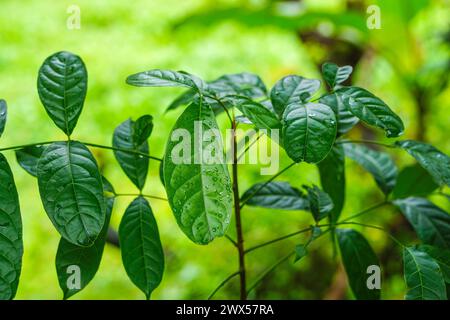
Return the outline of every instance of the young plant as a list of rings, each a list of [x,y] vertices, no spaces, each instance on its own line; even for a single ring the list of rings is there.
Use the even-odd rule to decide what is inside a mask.
[[[387,232],[380,226],[358,223],[357,218],[385,206],[396,206],[416,232],[421,244],[407,247],[388,232],[388,236],[402,249],[408,299],[447,299],[446,287],[450,285],[450,215],[425,198],[433,192],[450,198],[443,190],[450,185],[450,158],[429,144],[410,140],[397,141],[391,144],[372,141],[347,140],[343,137],[359,122],[384,130],[388,138],[400,137],[404,130],[402,121],[381,99],[362,88],[344,85],[353,68],[327,63],[323,66],[323,76],[329,91],[319,95],[321,81],[292,75],[280,79],[269,92],[260,77],[247,73],[225,75],[211,82],[206,82],[191,74],[166,70],[152,70],[131,75],[126,82],[131,85],[148,87],[176,86],[188,89],[169,106],[168,110],[187,106],[176,122],[169,137],[163,159],[150,155],[147,141],[153,129],[153,118],[146,114],[135,121],[128,119],[115,129],[111,146],[73,140],[72,135],[83,107],[87,89],[87,71],[79,56],[60,51],[46,59],[38,74],[38,90],[41,101],[50,117],[67,136],[67,140],[36,143],[3,148],[0,151],[15,150],[18,163],[29,173],[38,179],[40,195],[46,212],[61,237],[56,258],[56,267],[60,286],[66,299],[82,290],[94,277],[100,264],[115,198],[121,195],[101,174],[89,147],[112,150],[121,168],[139,191],[123,215],[119,230],[120,248],[125,269],[132,282],[149,297],[161,282],[164,270],[164,255],[157,224],[148,199],[165,199],[141,193],[146,181],[150,160],[161,162],[161,179],[167,193],[168,202],[182,232],[192,241],[201,245],[209,244],[217,237],[226,236],[236,248],[239,264],[236,270],[212,291],[210,299],[229,281],[235,277],[240,279],[240,298],[245,300],[264,278],[286,260],[299,261],[308,255],[309,245],[329,233],[332,246],[337,245],[354,295],[357,299],[380,299],[380,286],[370,281],[368,273],[380,267],[377,256],[363,235],[349,226],[356,225]],[[14,299],[19,280],[23,250],[19,201],[12,174],[5,157],[0,155],[0,299]],[[283,148],[292,163],[263,182],[258,182],[240,195],[238,166],[241,158],[253,146],[237,139],[237,126],[253,126],[258,132],[257,141],[264,133]],[[313,224],[290,234],[271,239],[252,247],[245,247],[241,213],[245,206],[255,206],[267,209],[301,210],[310,212]],[[345,200],[345,162],[346,156],[356,162],[372,175],[385,199],[360,212],[340,218]],[[309,240],[298,245],[248,285],[246,259],[249,253],[303,233],[310,233]],[[303,191],[277,178],[301,162],[316,165],[319,171],[321,188],[316,185],[302,186]],[[396,165],[388,154],[369,147],[369,145],[404,150],[417,160],[418,164],[403,169],[399,174]],[[225,150],[216,117],[224,111],[231,127],[230,169],[225,159]],[[0,99],[0,137],[3,132],[6,120],[6,102]],[[233,239],[227,233],[233,212],[237,239]],[[207,140],[197,133],[209,132]]]

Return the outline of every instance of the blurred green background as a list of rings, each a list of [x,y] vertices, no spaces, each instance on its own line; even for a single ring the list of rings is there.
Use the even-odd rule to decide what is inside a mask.
[[[168,88],[136,88],[124,84],[129,74],[154,68],[181,69],[211,80],[223,74],[247,71],[259,74],[270,88],[279,78],[289,74],[299,74],[306,77],[319,77],[319,65],[328,60],[355,66],[352,83],[366,87],[386,101],[404,120],[406,128],[405,137],[428,141],[449,155],[450,93],[448,82],[449,67],[450,9],[449,1],[386,0],[368,1],[323,0],[319,1],[217,0],[139,0],[131,1],[83,0],[2,0],[0,12],[0,97],[9,103],[9,118],[6,131],[0,142],[0,147],[65,138],[48,117],[39,101],[36,88],[37,71],[45,58],[54,52],[65,50],[79,54],[88,66],[89,86],[86,103],[73,137],[80,140],[110,145],[114,128],[129,116],[135,118],[145,113],[153,115],[156,123],[150,142],[152,156],[162,156],[167,136],[181,110],[165,114],[165,107],[182,91]],[[166,257],[166,272],[162,283],[152,297],[156,299],[203,299],[228,275],[237,270],[237,254],[228,241],[222,238],[207,246],[195,246],[179,230],[166,202],[151,200],[158,223]],[[12,152],[7,152],[19,190],[23,217],[25,250],[22,273],[17,299],[58,299],[62,297],[55,271],[54,260],[59,238],[40,202],[36,180],[19,168]],[[333,259],[328,239],[323,238],[314,245],[309,256],[297,264],[286,262],[254,291],[250,298],[275,299],[351,299],[338,259]],[[95,279],[74,299],[141,299],[145,297],[128,280],[117,248],[107,245],[100,269]],[[312,222],[308,213],[267,210],[247,207],[243,214],[246,245],[250,246],[300,229]],[[375,230],[362,229],[379,255],[383,265],[382,296],[386,299],[402,299],[405,291],[401,270],[400,250],[383,234]],[[383,196],[370,176],[352,162],[347,160],[347,197],[344,215],[349,215],[382,200]],[[303,240],[298,236],[252,253],[247,256],[250,283],[264,270]],[[384,208],[367,215],[363,221],[385,226],[408,244],[417,241],[398,211]],[[105,175],[120,193],[137,193],[118,166],[111,151],[93,149]],[[298,186],[319,182],[316,166],[301,164],[280,178]],[[259,177],[259,167],[247,165],[240,168],[241,191],[268,177]],[[158,177],[158,163],[152,163],[145,193],[165,196]],[[371,30],[366,27],[367,7],[376,3],[381,9],[381,30]],[[69,14],[66,9],[73,4],[79,6],[81,13],[81,29],[69,30],[66,25]],[[111,224],[116,228],[125,209],[132,198],[117,199]],[[379,132],[359,126],[352,134],[351,138],[386,139]],[[238,298],[237,278],[217,293],[216,298]],[[412,159],[397,150],[392,155],[400,167],[413,163]],[[439,198],[432,199],[448,210],[449,204]],[[282,166],[290,162],[284,154]],[[226,124],[222,114],[218,121]],[[231,226],[228,234],[235,235]]]

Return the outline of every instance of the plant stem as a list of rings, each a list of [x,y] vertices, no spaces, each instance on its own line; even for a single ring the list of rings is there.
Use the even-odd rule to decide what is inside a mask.
[[[260,244],[253,247],[248,248],[245,252],[245,254],[249,253],[252,251],[266,246],[283,240],[294,236],[299,234],[304,233],[311,230],[311,227],[307,227],[309,228],[302,229],[300,230],[286,235]]]
[[[228,235],[225,235],[226,240],[227,238],[237,249],[238,245],[237,242],[232,238]]]
[[[244,157],[247,152],[262,136],[263,135],[259,133],[256,139],[247,145],[246,149],[238,156],[237,160],[239,163],[239,160],[243,157]]]
[[[341,141],[336,141],[336,144],[344,144],[353,143],[366,144],[370,144],[377,145],[389,148],[397,148],[397,146],[393,144],[388,144],[376,141],[368,140],[339,140]]]
[[[383,201],[359,212],[341,221],[341,223],[344,222],[348,221],[361,216],[371,211],[388,204],[390,202],[386,201]]]
[[[80,141],[82,143],[88,146],[92,146],[91,147],[104,149],[116,151],[120,151],[134,154],[149,158],[157,161],[162,161],[162,159],[160,158],[148,155],[148,154],[133,150],[129,149],[118,148],[116,147],[108,146],[92,143]]]
[[[238,167],[237,156],[236,121],[233,115],[232,128],[233,132],[232,136],[233,154],[233,162],[232,166],[233,184],[234,203],[235,211],[236,228],[237,238],[237,246],[239,257],[239,264],[240,286],[240,300],[247,300],[246,279],[245,256],[244,241],[242,229],[241,215],[240,212],[241,208],[240,203],[240,196],[238,182]]]
[[[155,199],[164,201],[168,201],[168,199],[162,197],[150,195],[145,194],[141,194],[123,193],[116,193],[115,196],[118,197],[126,197],[130,196],[136,197],[140,196],[151,199]]]
[[[2,148],[0,150],[1,151],[15,150],[24,148],[29,147],[35,146],[46,145],[57,142],[58,141],[47,141],[45,142],[33,143],[21,145],[15,146],[13,146]]]
[[[294,162],[292,163],[277,173],[264,183],[251,194],[241,202],[241,210],[249,200],[261,190],[271,182],[279,176],[298,163]]]
[[[236,271],[223,280],[213,291],[208,297],[208,298],[206,299],[211,300],[216,293],[228,282],[236,276],[240,274],[240,272],[238,271]]]

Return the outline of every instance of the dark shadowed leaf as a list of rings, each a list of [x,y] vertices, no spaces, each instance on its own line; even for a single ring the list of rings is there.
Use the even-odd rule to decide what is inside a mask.
[[[300,260],[308,254],[307,247],[306,245],[302,244],[298,245],[296,245],[295,249],[295,253],[294,262],[298,262]]]
[[[344,87],[336,91],[342,98],[342,100],[348,110],[361,120],[370,125],[381,128],[385,131],[387,137],[397,137],[404,133],[404,126],[402,121],[389,107],[386,103],[366,90],[358,87]]]
[[[0,137],[1,137],[5,129],[7,117],[7,105],[5,100],[1,99],[0,100]]]
[[[8,300],[13,299],[16,293],[21,272],[23,250],[22,227],[21,215],[19,201],[13,175],[5,157],[0,153],[0,300]]]
[[[140,153],[149,155],[149,146],[146,139],[139,145],[135,139],[134,131],[135,122],[129,119],[122,123],[115,129],[113,137],[113,147],[123,149],[130,150],[138,153],[132,153],[123,151],[114,150],[114,154],[118,162],[125,173],[138,189],[142,190],[145,184],[148,172],[149,158],[139,154]]]
[[[408,289],[405,299],[408,300],[447,300],[446,289],[444,279],[438,263],[426,253],[415,248],[409,248],[405,247],[403,250],[404,276]]]
[[[205,84],[202,80],[195,76],[184,72],[179,71],[175,71],[154,69],[147,71],[138,73],[131,75],[127,78],[126,82],[131,85],[141,87],[186,87],[196,89],[194,90],[199,91],[204,90]]]
[[[426,199],[411,197],[410,198],[395,200],[393,203],[397,206],[413,227],[419,238],[423,243],[443,248],[450,249],[450,215],[446,212]]]
[[[315,221],[318,222],[327,216],[332,210],[334,205],[332,200],[328,194],[319,188],[315,184],[311,187],[305,186],[304,187],[307,192],[309,204],[309,208],[313,216]]]
[[[340,215],[344,205],[345,199],[345,190],[346,186],[345,179],[345,154],[342,145],[335,144],[325,159],[318,163],[321,184],[323,189],[330,197],[334,205],[333,209],[329,214],[331,222],[336,222]]]
[[[264,186],[264,183],[258,183],[254,185],[241,196],[242,201],[246,201],[246,204],[252,206],[257,206],[267,208],[291,210],[308,210],[309,206],[306,196],[299,190],[293,187],[287,182],[271,182]]]
[[[164,270],[164,255],[157,224],[150,206],[148,202],[142,197],[137,197],[129,206],[126,210],[119,227],[119,232],[122,260],[127,273],[129,277],[136,286],[145,293],[147,299],[150,299],[151,294],[158,286],[161,282]]]
[[[450,284],[450,250],[436,247],[428,245],[421,245],[416,248],[419,250],[425,252],[439,264],[442,274],[446,283]]]
[[[249,99],[239,99],[240,101],[235,105],[244,115],[248,119],[254,124],[257,129],[267,130],[269,135],[272,129],[276,129],[281,130],[281,123],[277,116],[264,106],[261,104],[253,101]]]
[[[358,163],[374,177],[375,181],[384,194],[387,195],[392,191],[395,186],[398,172],[394,162],[392,160],[388,154],[370,149],[362,145],[352,144],[344,144],[345,155]]]
[[[83,247],[77,246],[67,241],[63,238],[60,240],[55,262],[59,285],[62,290],[64,295],[64,299],[67,299],[85,288],[94,277],[97,272],[101,262],[110,220],[114,202],[114,190],[108,180],[102,177],[106,206],[106,216],[105,223],[98,237],[91,247]],[[80,274],[79,290],[70,285],[71,283],[70,276],[74,274],[73,266],[79,267]]]
[[[409,140],[395,142],[397,145],[404,149],[417,160],[420,165],[434,178],[435,182],[440,185],[445,184],[450,187],[450,157],[448,156],[431,145],[421,142]]]
[[[281,79],[275,84],[270,93],[270,97],[275,111],[281,119],[288,105],[295,104],[297,105],[302,104],[308,101],[314,93],[318,91],[320,87],[320,81],[315,79],[307,79],[300,76],[290,75]]]
[[[169,137],[164,158],[164,180],[169,202],[179,226],[186,235],[194,242],[200,244],[206,244],[212,241],[215,237],[223,236],[230,221],[232,202],[231,182],[227,167],[224,160],[222,141],[214,115],[209,105],[202,101],[199,103],[193,102],[178,119]],[[193,141],[195,128],[198,123],[203,132],[209,132],[215,136],[210,139],[203,139],[203,141]]]
[[[87,71],[83,62],[80,57],[68,52],[58,52],[45,60],[39,71],[38,78],[38,91],[40,99],[50,117],[56,125],[68,135],[70,135],[75,127],[82,110],[87,90]]]
[[[69,141],[67,142],[57,142],[50,145],[45,149],[38,163],[38,179],[40,195],[45,209],[50,219],[63,238],[72,243],[79,246],[91,246],[99,235],[105,222],[105,206],[101,176],[96,162],[90,151],[80,142]]]
[[[341,136],[351,130],[360,120],[352,114],[347,108],[343,102],[341,96],[336,93],[332,93],[334,94],[329,94],[322,97],[319,100],[320,103],[327,105],[334,111],[336,117],[337,123],[337,136]]]
[[[143,144],[143,143],[147,141],[151,134],[153,129],[153,117],[149,115],[144,115],[142,116],[136,120],[132,128],[133,133],[132,135],[132,139],[135,144],[135,145],[139,146]]]
[[[430,174],[418,164],[415,164],[410,166],[403,168],[398,175],[397,182],[393,191],[393,196],[396,198],[404,198],[412,196],[425,196],[429,194],[439,187],[434,181]]]
[[[350,229],[337,229],[336,232],[339,246],[343,262],[347,275],[349,283],[353,293],[358,300],[376,300],[380,299],[380,289],[368,289],[367,281],[369,276],[367,270],[369,266],[379,266],[379,261],[373,250],[367,240],[357,231]]]
[[[37,177],[37,168],[39,159],[47,146],[39,145],[35,145],[33,146],[29,146],[15,151],[17,161],[22,168],[32,176]]]
[[[283,115],[282,139],[285,150],[289,157],[296,162],[304,161],[310,163],[315,163],[319,162],[325,158],[329,152],[335,140],[337,127],[335,115],[332,109],[326,105],[315,103],[309,103],[303,104],[293,103],[288,105]]]
[[[353,70],[352,66],[348,66],[350,65],[340,67],[336,64],[327,62],[322,65],[322,73],[324,78],[326,82],[332,90],[336,85],[337,85],[342,83],[348,79],[351,74]]]
[[[188,91],[184,92],[180,95],[167,107],[166,112],[176,109],[181,106],[184,106],[190,104],[194,99],[198,92],[194,89],[189,89]]]

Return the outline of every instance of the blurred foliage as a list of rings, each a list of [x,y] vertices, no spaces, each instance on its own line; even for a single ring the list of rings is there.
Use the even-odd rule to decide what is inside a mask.
[[[58,1],[42,0],[3,0],[0,12],[0,97],[9,102],[9,121],[0,146],[5,146],[63,138],[58,129],[51,123],[39,101],[36,88],[37,71],[43,60],[55,51],[68,50],[80,55],[87,65],[89,76],[88,97],[73,139],[110,145],[114,128],[128,117],[136,118],[145,113],[153,114],[156,126],[150,141],[150,154],[161,157],[169,131],[180,111],[164,114],[165,108],[180,91],[176,89],[137,89],[125,84],[125,77],[135,72],[155,68],[181,69],[211,80],[223,74],[246,71],[260,74],[269,87],[286,74],[298,74],[308,77],[319,77],[318,65],[324,61],[349,62],[357,68],[352,82],[369,88],[389,104],[404,120],[408,138],[420,137],[429,141],[446,153],[450,153],[448,137],[450,91],[448,86],[449,62],[450,6],[447,0],[311,1],[222,0],[218,1],[137,0],[132,2],[99,0]],[[159,225],[167,261],[167,269],[162,283],[152,296],[156,299],[201,299],[206,297],[222,279],[237,269],[236,251],[225,238],[206,246],[193,245],[179,230],[166,203],[154,199],[152,205]],[[12,165],[20,195],[24,225],[25,255],[17,299],[51,299],[62,297],[57,281],[54,262],[59,237],[46,216],[39,199],[36,181],[16,165]],[[311,247],[311,254],[297,264],[285,263],[259,286],[251,297],[280,299],[351,298],[346,291],[338,259],[334,257],[326,237]],[[244,228],[247,247],[297,230],[311,223],[310,215],[300,212],[289,212],[246,207],[244,211]],[[122,266],[119,251],[108,245],[98,274],[89,286],[74,298],[83,299],[140,299],[144,296],[129,281]],[[406,291],[402,281],[400,252],[385,235],[375,230],[362,229],[381,258],[383,265],[383,299],[401,299]],[[349,215],[383,199],[371,178],[352,162],[347,161],[347,197],[344,214]],[[299,236],[251,253],[247,257],[250,281],[301,241]],[[364,221],[385,226],[406,242],[416,242],[415,237],[399,213],[386,207],[365,217]],[[137,192],[119,168],[110,151],[94,150],[103,172],[121,194]],[[316,166],[302,164],[281,178],[297,186],[319,182]],[[240,168],[242,191],[261,180],[257,166],[245,165]],[[165,195],[158,177],[158,163],[152,163],[145,193]],[[368,30],[366,7],[375,3],[381,7],[381,30]],[[66,27],[67,9],[73,3],[81,8],[81,30],[70,30]],[[116,227],[130,199],[118,199],[111,224]],[[233,281],[219,292],[217,298],[237,298],[237,281]],[[360,127],[351,138],[372,137],[383,139],[382,134]],[[413,163],[411,158],[399,151],[392,155],[401,166]],[[435,196],[436,203],[448,209],[448,202]],[[280,166],[288,165],[289,161],[285,156]],[[14,163],[14,154],[8,153],[8,159]],[[223,114],[219,119],[222,124],[226,123]]]

